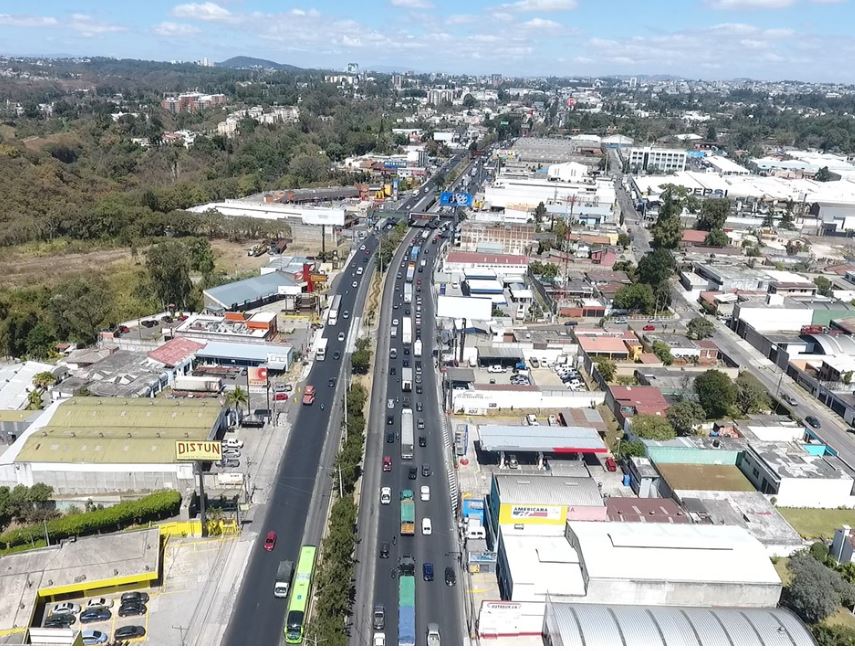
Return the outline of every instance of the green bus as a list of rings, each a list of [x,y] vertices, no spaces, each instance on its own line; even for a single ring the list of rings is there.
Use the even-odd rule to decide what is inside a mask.
[[[316,546],[303,546],[300,551],[298,563],[288,604],[285,628],[285,640],[287,644],[299,644],[303,641],[305,617],[310,602],[312,583],[317,550]]]

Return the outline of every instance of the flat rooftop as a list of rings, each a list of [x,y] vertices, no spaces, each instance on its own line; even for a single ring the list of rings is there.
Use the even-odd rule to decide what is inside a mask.
[[[526,584],[536,586],[537,594],[555,596],[583,596],[585,592],[585,583],[576,551],[563,536],[527,536],[502,535],[502,541],[510,575],[515,586]]]
[[[533,452],[552,452],[558,454],[581,453],[606,453],[608,449],[596,429],[589,427],[513,426],[492,425],[481,425],[478,429],[480,443],[483,450],[490,452],[514,452],[518,451]]]
[[[160,575],[160,533],[158,527],[140,530],[79,538],[75,541],[27,552],[6,555],[0,558],[0,612],[0,632],[28,626],[32,617],[37,596],[57,596],[94,587],[100,582],[116,586],[142,580],[154,580]]]
[[[498,487],[498,492],[501,502],[507,504],[536,504],[545,506],[594,505],[602,505],[602,499],[596,481],[589,477],[572,477],[539,475],[495,474],[494,479]]]
[[[606,500],[607,513],[610,521],[621,522],[650,522],[673,523],[685,523],[689,522],[688,516],[676,501],[667,498],[611,497]]]
[[[734,466],[707,464],[675,464],[661,463],[656,466],[661,476],[674,491],[684,490],[755,491],[754,487],[739,469]]]
[[[776,474],[782,478],[811,479],[833,479],[852,478],[850,472],[842,462],[837,457],[829,456],[820,456],[808,454],[798,443],[781,444],[771,443],[752,443],[751,447],[764,463]]]

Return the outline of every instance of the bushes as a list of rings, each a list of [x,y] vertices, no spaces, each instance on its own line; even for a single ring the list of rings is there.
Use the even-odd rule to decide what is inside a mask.
[[[163,490],[137,500],[125,502],[103,509],[85,513],[72,514],[50,521],[13,530],[0,535],[0,547],[7,548],[24,544],[43,537],[46,525],[48,535],[52,542],[71,536],[80,536],[119,530],[130,525],[152,522],[176,515],[179,511],[181,497],[179,491]]]

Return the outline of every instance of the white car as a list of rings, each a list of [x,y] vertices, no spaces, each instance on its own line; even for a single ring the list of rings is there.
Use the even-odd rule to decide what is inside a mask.
[[[432,531],[432,526],[430,518],[422,518],[422,535],[426,536],[431,535]]]
[[[488,372],[491,373],[502,373],[504,372],[504,368],[500,365],[492,365],[488,367]]]
[[[420,489],[420,495],[421,501],[426,501],[424,502],[430,501],[430,487],[426,485],[422,485]]]
[[[344,332],[340,332],[338,335],[337,339],[339,342],[343,342],[345,339],[345,334]]]
[[[363,267],[359,266],[356,271],[356,275],[362,275],[363,273]]]
[[[393,398],[389,398],[387,401],[387,408],[390,409],[394,409],[395,405],[395,401]]]
[[[387,505],[391,503],[391,488],[385,486],[381,488],[380,500],[381,504]]]
[[[373,636],[373,646],[385,646],[385,632],[375,632]]]
[[[108,609],[112,608],[113,604],[113,600],[111,599],[100,597],[102,598],[93,598],[89,600],[87,604],[87,608],[104,608]]]
[[[394,326],[398,326],[399,324],[399,320],[398,318],[394,318],[392,322],[393,327]]]
[[[526,417],[526,421],[529,426],[539,426],[539,423],[537,418],[536,415],[532,414],[528,414]]]
[[[353,281],[352,283],[352,287],[355,288],[359,287],[358,286],[358,282],[357,281]]]
[[[231,448],[240,449],[245,445],[243,441],[233,437],[223,439],[223,446],[227,448]]]
[[[75,614],[80,612],[81,608],[79,605],[72,602],[62,602],[64,603],[59,603],[53,606],[50,612],[53,615],[58,615]]]

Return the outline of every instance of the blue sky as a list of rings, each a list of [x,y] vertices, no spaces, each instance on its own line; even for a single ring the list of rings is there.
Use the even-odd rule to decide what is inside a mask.
[[[541,75],[672,74],[691,78],[722,79],[741,77],[818,81],[855,82],[854,0],[416,0],[358,0],[322,1],[226,0],[187,2],[158,0],[113,2],[93,0],[0,0],[0,53],[22,55],[56,54],[95,55],[166,60],[224,59],[236,55],[249,55],[307,67],[341,68],[349,61],[390,69],[536,76]]]

